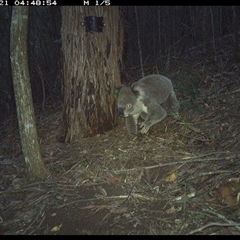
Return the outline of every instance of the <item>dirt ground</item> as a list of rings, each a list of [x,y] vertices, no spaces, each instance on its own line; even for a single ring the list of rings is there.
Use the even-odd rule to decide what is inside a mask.
[[[24,166],[24,159],[21,151],[19,134],[17,128],[16,117],[10,118],[0,125],[0,234],[6,235],[25,234],[49,234],[53,235],[68,234],[112,234],[132,235],[139,234],[155,235],[194,234],[240,234],[240,210],[239,206],[240,192],[240,150],[240,101],[240,68],[229,65],[228,70],[224,69],[220,74],[215,71],[190,76],[192,85],[188,90],[190,94],[183,92],[177,84],[179,74],[183,74],[177,70],[173,77],[181,107],[179,119],[168,116],[160,123],[154,125],[146,135],[133,137],[128,136],[122,119],[118,126],[107,133],[68,144],[59,141],[61,134],[61,108],[51,109],[37,113],[38,132],[44,161],[51,174],[48,179],[37,182],[28,182],[25,177]],[[202,84],[196,88],[193,80],[202,78]],[[193,97],[189,97],[195,88],[200,91]]]

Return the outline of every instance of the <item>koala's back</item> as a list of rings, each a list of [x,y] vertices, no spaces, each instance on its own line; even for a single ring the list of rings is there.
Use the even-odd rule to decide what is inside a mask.
[[[164,76],[160,75],[150,75],[140,79],[140,80],[136,82],[136,86],[137,85],[142,89],[144,89],[144,93],[145,97],[151,97],[149,98],[156,97],[155,99],[158,99],[159,102],[162,103],[166,100],[171,92],[173,92],[173,86],[171,80]]]

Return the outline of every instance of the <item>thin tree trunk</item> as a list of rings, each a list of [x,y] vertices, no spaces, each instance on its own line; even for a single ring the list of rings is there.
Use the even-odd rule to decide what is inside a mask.
[[[144,73],[143,64],[142,53],[140,39],[139,24],[138,14],[137,11],[137,7],[135,6],[136,22],[137,31],[138,43],[139,53],[140,61],[142,76],[143,78],[145,74]]]
[[[211,6],[209,6],[210,16],[211,14],[211,19],[212,33],[212,39],[213,45],[214,59],[216,62],[216,53],[215,40],[215,36],[214,23],[213,14]]]
[[[202,22],[203,38],[203,53],[204,55],[208,55],[209,53],[209,30],[208,32],[209,27],[207,26],[209,26],[207,10],[207,6],[203,6],[203,13]]]
[[[25,160],[27,173],[29,179],[33,179],[46,178],[49,174],[42,160],[39,141],[37,134],[36,124],[33,105],[28,65],[27,44],[27,33],[28,17],[29,7],[25,7],[13,7],[12,14],[11,28],[10,47],[10,53],[13,82],[15,97],[17,112],[19,127],[20,134],[21,138],[22,148]]]
[[[235,63],[236,61],[236,63],[240,61],[239,52],[239,48],[238,31],[238,20],[236,10],[236,6],[232,6],[233,16],[233,26],[234,36],[233,53],[233,58]]]
[[[162,47],[161,34],[161,13],[160,6],[157,7],[158,17],[158,42],[157,40],[158,46],[158,53],[160,57],[162,52],[161,45]]]

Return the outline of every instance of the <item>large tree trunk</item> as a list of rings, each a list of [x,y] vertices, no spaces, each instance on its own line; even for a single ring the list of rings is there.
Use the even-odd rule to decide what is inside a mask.
[[[17,112],[19,127],[21,138],[22,148],[25,159],[27,173],[29,179],[35,179],[48,177],[49,173],[44,164],[42,160],[39,141],[37,134],[35,117],[34,113],[30,81],[28,65],[27,50],[27,33],[28,17],[29,7],[13,7],[12,16],[11,26],[10,49],[11,66],[12,70],[13,82],[15,97]]]
[[[72,6],[68,7],[61,7],[62,15],[62,41],[63,63],[63,92],[64,102],[63,109],[64,139],[66,143],[79,138],[92,136],[112,129],[116,124],[116,118],[115,99],[113,94],[114,90],[114,84],[120,81],[120,75],[119,66],[122,56],[123,32],[121,22],[119,15],[118,7],[88,6]],[[106,25],[101,32],[93,33],[86,33],[85,26],[80,25],[84,20],[85,16],[92,16],[103,17],[103,21]]]

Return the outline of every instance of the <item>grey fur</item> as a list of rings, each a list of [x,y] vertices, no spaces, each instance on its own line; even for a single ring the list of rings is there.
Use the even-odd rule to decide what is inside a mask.
[[[118,92],[117,108],[119,116],[125,117],[125,123],[127,130],[129,134],[137,134],[137,124],[141,129],[140,133],[146,134],[151,126],[163,120],[167,114],[165,110],[161,105],[162,103],[167,102],[171,111],[171,115],[178,115],[179,103],[176,97],[171,80],[161,75],[150,75],[140,79],[139,81],[135,82],[130,86],[126,86],[123,84],[119,84],[114,87]],[[138,118],[141,117],[144,121],[138,124]]]

